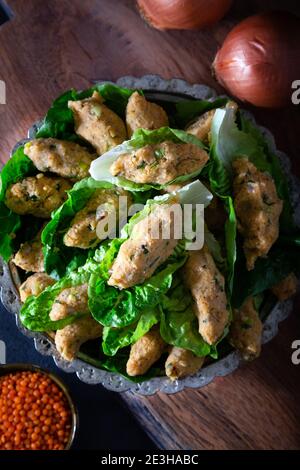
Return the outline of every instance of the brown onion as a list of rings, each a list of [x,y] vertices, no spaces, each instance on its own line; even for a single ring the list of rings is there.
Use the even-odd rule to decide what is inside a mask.
[[[288,12],[270,12],[251,16],[240,23],[229,33],[214,60],[213,67],[217,80],[233,95],[242,100],[258,106],[267,107],[281,107],[291,102],[292,88],[292,82],[300,78],[300,19]]]
[[[140,11],[142,15],[150,25],[158,29],[198,29],[212,24],[220,20],[225,14],[231,5],[232,0],[137,0]]]

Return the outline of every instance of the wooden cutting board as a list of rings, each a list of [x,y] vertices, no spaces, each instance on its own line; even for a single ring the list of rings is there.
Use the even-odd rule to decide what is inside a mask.
[[[7,0],[13,17],[0,27],[0,79],[6,82],[7,105],[0,105],[0,161],[5,162],[14,143],[24,137],[32,122],[43,116],[53,99],[69,87],[86,88],[96,79],[114,79],[126,75],[140,76],[149,73],[159,74],[164,78],[180,77],[192,83],[204,83],[222,91],[213,78],[210,67],[216,52],[229,29],[242,18],[259,10],[280,6],[281,0],[256,0],[236,1],[229,14],[214,27],[201,31],[184,31],[160,32],[152,29],[143,22],[137,12],[134,1],[123,0],[51,0],[44,2],[37,0]],[[173,396],[160,394],[150,397],[140,397],[126,392],[122,397],[139,421],[160,448],[171,449],[300,449],[300,367],[291,363],[291,341],[300,338],[299,299],[293,315],[281,325],[279,335],[264,348],[260,359],[225,378],[219,378],[205,388],[198,390],[188,390]],[[278,147],[291,156],[294,174],[300,175],[300,107],[283,110],[252,110],[258,121],[274,133]],[[285,0],[284,8],[300,12],[299,2]]]

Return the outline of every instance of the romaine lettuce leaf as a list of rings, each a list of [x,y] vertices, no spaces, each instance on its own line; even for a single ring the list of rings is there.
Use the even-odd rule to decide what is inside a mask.
[[[152,199],[148,199],[143,209],[132,216],[127,224],[123,228],[120,235],[124,238],[129,237],[136,223],[148,216],[157,204],[163,204],[174,199],[175,195],[181,205],[188,204],[192,205],[193,207],[197,204],[203,204],[204,208],[209,205],[213,197],[209,190],[198,179],[182,187],[176,191],[158,196],[156,196]]]
[[[283,246],[298,248],[300,248],[300,232],[299,227],[296,232],[294,234],[286,235],[287,234],[281,235],[279,236],[278,243]]]
[[[98,91],[104,99],[106,105],[121,117],[124,118],[126,106],[129,98],[134,91],[129,89],[123,88],[110,83],[104,83],[102,84],[97,84],[90,88],[81,92],[73,89],[66,92],[54,101],[41,124],[37,128],[36,137],[51,137],[61,139],[71,140],[81,142],[81,139],[75,134],[74,127],[73,113],[68,107],[68,101],[72,101],[84,99],[90,97],[94,91]]]
[[[15,236],[16,232],[20,229],[21,225],[21,220],[20,216],[14,213],[6,207],[6,206],[1,200],[0,205],[0,254],[6,262],[7,262],[14,253],[16,249],[15,244]]]
[[[236,121],[236,110],[229,106],[223,109],[217,109],[213,118],[211,133],[212,138],[211,149],[214,165],[212,166],[210,175],[213,183],[213,188],[219,195],[228,195],[231,191],[232,167],[232,161],[238,157],[246,157],[256,166],[260,169],[266,171],[267,167],[266,158],[260,142],[251,135],[239,130]]]
[[[237,225],[232,196],[232,186],[231,182],[232,176],[231,164],[234,156],[241,155],[245,155],[245,152],[249,153],[253,153],[253,146],[255,149],[256,145],[251,138],[249,143],[248,140],[237,128],[235,122],[235,110],[230,107],[223,109],[217,109],[213,118],[211,136],[211,163],[209,169],[209,177],[211,188],[223,201],[228,217],[225,226],[225,239],[227,263],[227,276],[229,292],[231,293],[233,288],[234,268],[236,257],[236,239]]]
[[[204,236],[205,234],[205,242],[207,246],[209,251],[214,259],[215,262],[219,270],[223,273],[226,271],[226,261],[223,256],[220,243],[218,241],[214,236],[208,229],[206,225],[205,225],[204,229],[205,231]]]
[[[283,247],[279,240],[271,249],[267,257],[258,259],[253,270],[247,272],[245,258],[241,244],[239,244],[236,268],[236,273],[233,291],[232,301],[233,307],[238,308],[242,305],[245,299],[249,296],[255,296],[265,291],[288,276],[291,272],[295,272],[299,277],[300,273],[300,251],[298,247],[287,246]]]
[[[203,204],[205,208],[209,205],[213,198],[212,194],[200,180],[196,180],[190,183],[189,183],[177,190],[168,194],[172,195],[176,195],[179,199],[180,204],[184,205],[185,204],[192,204],[194,205],[199,204]],[[154,199],[156,200],[160,197],[158,196]]]
[[[95,271],[91,277],[89,287],[89,302],[90,308],[96,319],[105,325],[103,345],[103,349],[106,354],[115,354],[119,348],[127,346],[145,334],[158,320],[155,308],[162,296],[171,286],[174,271],[183,265],[186,259],[184,252],[184,241],[181,241],[175,249],[173,255],[165,262],[166,267],[153,276],[142,285],[120,291],[107,285],[110,267],[122,242],[122,238],[118,242],[114,240],[99,268],[99,272]],[[148,201],[143,210],[132,217],[122,231],[123,241],[129,237],[135,224],[150,213],[157,203],[163,204],[172,196],[164,195]],[[197,202],[202,201],[201,191],[197,191],[197,195],[195,199],[195,189],[204,186],[199,182],[193,182],[182,191],[180,200]],[[213,238],[212,242],[217,256],[221,257],[219,246],[217,241]]]
[[[98,262],[91,258],[83,267],[81,267],[76,271],[71,272],[59,281],[46,289],[37,297],[33,296],[29,297],[21,308],[20,317],[22,324],[27,328],[33,331],[48,331],[60,329],[73,322],[84,315],[82,312],[77,312],[61,320],[52,321],[49,316],[54,300],[56,297],[63,289],[82,285],[82,284],[87,283],[91,274],[98,266]]]
[[[174,117],[175,122],[177,125],[177,127],[183,128],[187,126],[192,121],[198,117],[202,114],[212,109],[218,108],[226,105],[228,98],[218,98],[212,101],[202,100],[186,100],[176,103],[176,111]]]
[[[210,354],[211,348],[202,338],[198,331],[198,321],[193,311],[191,295],[183,285],[181,282],[164,296],[160,305],[161,315],[160,332],[162,337],[167,343],[181,348],[190,350],[198,356],[206,356]]]
[[[218,195],[223,202],[227,215],[227,219],[225,223],[224,229],[225,237],[226,259],[226,270],[222,270],[225,275],[226,279],[226,284],[229,298],[232,292],[234,276],[236,257],[236,247],[237,225],[236,215],[234,209],[233,200],[231,196],[224,196]]]
[[[82,360],[101,369],[102,369],[119,374],[128,380],[135,383],[140,383],[154,377],[165,376],[165,370],[164,365],[165,359],[166,359],[164,354],[159,361],[147,371],[147,373],[141,376],[128,376],[126,370],[126,366],[129,356],[130,349],[128,347],[118,351],[116,355],[112,356],[108,356],[103,353],[101,346],[97,340],[83,344],[77,356]]]
[[[243,113],[239,113],[239,120],[241,129],[239,129],[235,119],[235,111],[231,106],[224,109],[217,109],[212,124],[212,152],[214,159],[214,164],[211,170],[211,177],[213,181],[213,187],[218,193],[226,195],[230,190],[231,186],[232,168],[231,166],[234,159],[245,156],[261,171],[267,172],[273,177],[276,187],[278,195],[284,202],[285,206],[283,213],[283,218],[288,225],[293,225],[292,219],[293,219],[288,185],[286,177],[277,156],[270,151],[269,145],[259,128],[252,123]]]
[[[209,170],[211,187],[219,196],[223,198],[228,215],[228,220],[225,227],[226,245],[231,287],[232,287],[234,268],[236,256],[236,218],[233,203],[231,196],[232,190],[232,163],[235,158],[246,156],[260,171],[266,171],[273,177],[279,197],[283,199],[284,203],[284,209],[281,218],[280,230],[284,232],[291,232],[295,229],[287,181],[277,156],[270,152],[268,144],[260,130],[255,126],[241,113],[239,117],[240,125],[240,130],[235,120],[235,110],[229,106],[224,109],[217,109],[213,119],[212,130],[211,163]],[[251,274],[245,274],[244,278],[251,278],[251,283],[253,286],[252,276],[255,270]],[[241,276],[239,272],[236,275],[239,283],[241,280]],[[241,289],[238,296],[243,297],[243,292]],[[268,258],[272,258],[272,251],[268,254]],[[258,287],[256,286],[253,293],[254,296]],[[247,292],[251,294],[250,287]],[[259,260],[259,266],[263,262]],[[237,293],[233,295],[237,298]]]
[[[118,328],[122,328],[130,325],[136,322],[139,318],[143,310],[154,308],[159,304],[161,297],[171,286],[173,278],[173,274],[185,263],[186,259],[185,250],[181,254],[176,260],[169,258],[161,268],[161,270],[148,279],[142,284],[127,289],[119,290],[107,284],[107,280],[109,277],[109,269],[112,265],[107,261],[107,257],[111,262],[112,254],[109,250],[103,261],[106,266],[106,273],[103,268],[103,264],[92,274],[89,283],[89,308],[94,318],[104,326]],[[118,251],[113,247],[116,256]]]
[[[149,131],[150,130],[139,129],[135,131],[131,139],[110,150],[93,161],[90,168],[91,176],[95,179],[109,182],[130,190],[137,191],[146,191],[153,188],[156,189],[162,189],[170,184],[183,182],[194,178],[200,174],[201,169],[191,174],[180,176],[164,185],[154,184],[143,184],[135,183],[124,178],[113,176],[110,171],[111,166],[122,154],[131,152],[135,150],[143,147],[149,144],[157,144],[165,141],[169,141],[185,143],[192,143],[201,148],[205,148],[204,144],[194,136],[189,134],[181,130],[173,129],[165,127],[157,130]]]
[[[255,135],[239,130],[235,120],[236,113],[234,108],[229,106],[224,109],[217,109],[214,116],[212,124],[211,164],[209,168],[209,175],[211,187],[216,194],[223,199],[225,207],[227,211],[228,217],[225,227],[225,240],[227,256],[229,283],[229,288],[232,292],[234,273],[234,269],[236,258],[236,218],[232,196],[232,163],[235,158],[242,157],[248,157],[251,162],[259,169],[265,171],[270,171],[270,166],[267,160],[262,143]]]
[[[4,202],[6,191],[10,185],[27,176],[33,175],[37,173],[37,170],[34,165],[32,161],[25,155],[24,150],[24,146],[19,146],[12,156],[7,162],[1,171],[0,178],[0,200]]]
[[[161,297],[171,286],[174,272],[180,268],[186,260],[186,255],[185,246],[186,240],[179,241],[172,255],[168,259],[151,278],[145,281],[144,284],[135,286],[129,289],[119,290],[111,286],[107,286],[107,281],[110,276],[109,270],[118,252],[121,245],[130,235],[135,224],[148,216],[157,204],[164,204],[174,197],[171,193],[156,197],[152,200],[148,200],[143,209],[132,217],[122,230],[120,239],[116,239],[110,242],[110,246],[98,268],[91,276],[89,284],[89,307],[95,319],[105,326],[119,328],[128,326],[136,322],[144,309],[154,308],[159,302]],[[180,202],[189,203],[205,203],[211,200],[211,194],[198,180],[180,189],[177,193]]]
[[[270,173],[274,180],[279,198],[283,200],[283,210],[280,219],[280,228],[281,232],[289,233],[296,230],[294,221],[292,205],[291,205],[289,185],[286,175],[282,167],[278,156],[271,151],[269,143],[263,135],[261,130],[256,126],[242,113],[240,115],[240,122],[241,130],[252,136],[260,145],[263,150],[263,158],[256,158],[253,162],[257,167],[263,171],[267,171]]]

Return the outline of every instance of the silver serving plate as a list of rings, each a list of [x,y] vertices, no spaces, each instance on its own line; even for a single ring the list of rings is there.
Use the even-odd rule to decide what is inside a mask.
[[[0,260],[1,300],[8,311],[15,315],[17,327],[24,335],[33,339],[36,350],[46,356],[52,356],[55,363],[58,367],[66,372],[75,373],[81,381],[90,384],[100,384],[109,390],[118,392],[131,391],[143,395],[151,395],[157,392],[161,392],[169,394],[178,392],[188,388],[199,388],[211,383],[217,376],[226,376],[238,368],[242,361],[241,357],[237,351],[232,352],[225,357],[205,367],[196,374],[173,382],[166,377],[153,378],[142,383],[136,384],[117,374],[102,370],[79,358],[70,363],[62,359],[56,349],[52,338],[44,334],[32,332],[24,328],[19,319],[19,312],[21,305],[17,288],[19,283],[17,269],[11,264],[9,265]],[[141,78],[127,76],[119,79],[116,84],[123,87],[135,89],[140,88],[146,91],[146,95],[149,99],[170,100],[178,101],[190,98],[213,100],[218,96],[214,90],[204,85],[195,84],[191,85],[184,80],[178,79],[165,80],[156,75],[146,75]],[[295,218],[297,225],[300,225],[300,184],[290,172],[290,161],[286,155],[277,150],[272,134],[265,128],[258,126],[267,140],[271,151],[277,154],[281,162],[290,184],[293,206],[295,210]],[[277,302],[268,315],[263,327],[263,344],[269,341],[277,334],[279,323],[288,317],[292,310],[294,303],[290,300],[282,302]],[[34,137],[36,126],[34,124],[27,134],[29,139]],[[255,122],[252,115],[246,113],[249,118]],[[15,148],[23,144],[24,140],[18,143]]]

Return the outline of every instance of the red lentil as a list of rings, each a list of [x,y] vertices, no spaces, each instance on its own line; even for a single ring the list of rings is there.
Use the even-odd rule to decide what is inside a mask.
[[[59,387],[51,378],[40,372],[23,371],[4,375],[0,379],[0,450],[64,450],[70,436],[72,419],[71,412],[67,399]]]

